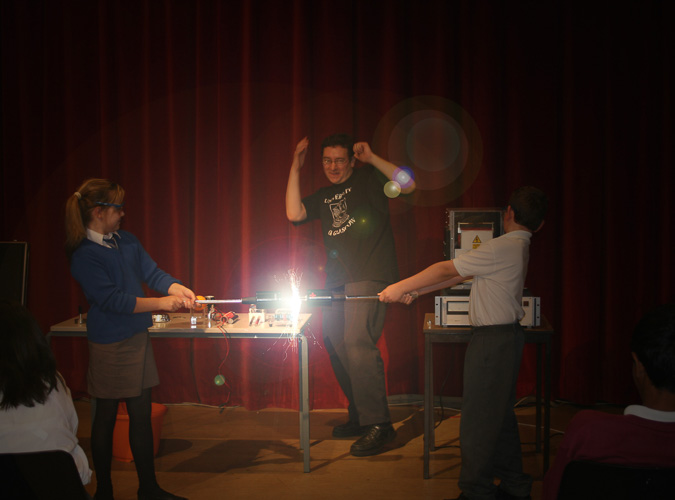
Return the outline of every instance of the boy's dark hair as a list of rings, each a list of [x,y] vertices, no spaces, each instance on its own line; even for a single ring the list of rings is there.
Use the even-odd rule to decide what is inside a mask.
[[[644,367],[647,374],[652,383],[656,388],[675,393],[675,304],[669,303],[657,307],[644,315],[635,327],[631,341],[630,347]]]
[[[509,201],[509,205],[513,210],[515,214],[515,222],[526,227],[532,231],[537,231],[544,219],[548,205],[548,199],[544,192],[537,188],[532,186],[524,186],[515,190],[512,194]]]
[[[347,150],[350,160],[354,154],[353,147],[354,149],[354,139],[350,135],[342,133],[334,134],[327,137],[322,141],[321,145],[321,149],[322,153],[326,147],[336,147],[338,146],[343,147]]]
[[[17,303],[0,299],[0,411],[20,406],[32,407],[36,404],[44,404],[51,390],[57,385],[57,373],[55,359],[37,322],[27,308]]]

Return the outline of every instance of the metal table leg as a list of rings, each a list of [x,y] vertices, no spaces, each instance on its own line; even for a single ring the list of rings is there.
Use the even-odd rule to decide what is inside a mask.
[[[303,452],[304,458],[304,473],[310,472],[310,446],[309,405],[309,396],[308,355],[308,345],[306,337],[298,336],[299,358],[299,403],[300,447]]]
[[[435,436],[434,435],[434,427],[433,402],[434,398],[433,387],[433,374],[432,343],[429,335],[425,335],[425,378],[424,401],[424,446],[423,475],[424,479],[430,478],[429,469],[430,449],[434,447]]]

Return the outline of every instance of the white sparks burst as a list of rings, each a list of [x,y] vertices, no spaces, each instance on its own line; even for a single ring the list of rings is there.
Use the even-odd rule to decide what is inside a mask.
[[[299,287],[302,274],[300,274],[294,269],[289,269],[287,274],[291,289],[291,298],[290,302],[292,331],[296,333],[298,324],[301,305],[302,301],[300,295]]]

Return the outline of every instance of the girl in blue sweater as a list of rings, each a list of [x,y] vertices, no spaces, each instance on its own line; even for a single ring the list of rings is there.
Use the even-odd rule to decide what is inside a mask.
[[[151,387],[160,384],[147,328],[152,326],[152,311],[175,311],[182,307],[190,307],[195,299],[195,294],[157,266],[134,235],[120,229],[123,212],[124,189],[120,186],[105,179],[89,179],[66,202],[66,250],[70,259],[71,273],[81,286],[90,306],[87,317],[87,333],[89,349],[88,391],[95,400],[95,413],[92,426],[91,445],[97,484],[95,500],[113,500],[111,473],[113,435],[119,401],[125,399],[130,421],[129,440],[139,479],[138,500],[183,499],[159,488],[155,475],[151,418]],[[162,297],[144,297],[143,284],[160,293]]]

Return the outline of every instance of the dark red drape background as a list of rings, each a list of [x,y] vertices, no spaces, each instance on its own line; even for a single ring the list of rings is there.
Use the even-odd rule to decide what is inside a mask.
[[[412,198],[391,201],[401,276],[405,277],[442,258],[446,208],[503,206],[514,187],[535,184],[551,195],[550,212],[544,229],[534,237],[527,284],[556,330],[554,349],[554,396],[582,403],[634,401],[628,346],[632,326],[648,307],[673,299],[675,276],[673,262],[673,41],[674,14],[671,2],[616,2],[328,1],[4,1],[0,5],[2,17],[2,150],[0,239],[30,242],[29,304],[45,330],[87,306],[61,249],[64,201],[88,177],[108,177],[127,188],[125,228],[136,233],[161,267],[200,293],[233,298],[286,287],[283,277],[290,268],[302,274],[301,288],[321,288],[324,257],[317,224],[293,228],[284,217],[284,191],[295,143],[307,134],[312,146],[302,179],[305,194],[325,183],[317,144],[328,134],[343,130],[371,143],[377,153],[415,168],[419,189]],[[279,341],[155,340],[154,344],[163,383],[154,392],[158,401],[288,407],[297,405],[297,360],[293,346]],[[391,306],[382,343],[390,396],[422,393],[422,317],[433,310],[432,295],[410,307]],[[313,409],[345,406],[321,344],[320,311],[313,311],[310,379]],[[56,338],[54,345],[60,368],[76,396],[86,395],[86,342]],[[462,349],[440,348],[436,365],[452,371],[446,394],[459,395]],[[519,381],[520,396],[533,393],[535,353],[528,347]],[[212,383],[217,372],[226,376],[230,389]]]

